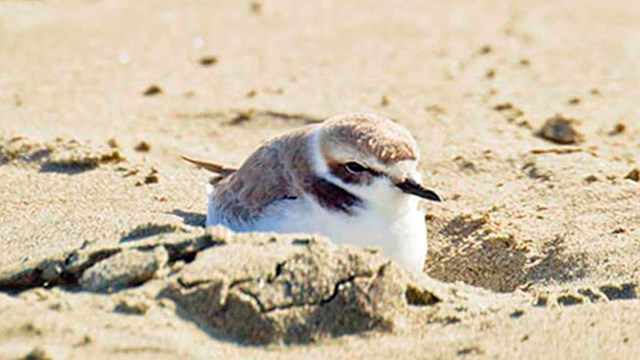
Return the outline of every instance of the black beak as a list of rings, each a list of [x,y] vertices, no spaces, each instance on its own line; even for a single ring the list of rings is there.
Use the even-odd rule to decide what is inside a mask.
[[[401,190],[405,193],[417,196],[428,200],[440,202],[441,200],[440,198],[434,191],[426,189],[420,184],[413,179],[407,178],[402,182],[394,184]]]

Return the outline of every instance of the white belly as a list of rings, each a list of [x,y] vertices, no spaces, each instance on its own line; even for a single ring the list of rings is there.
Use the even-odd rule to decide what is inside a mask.
[[[224,225],[238,232],[266,231],[284,233],[315,233],[329,238],[335,243],[380,248],[384,255],[394,260],[406,269],[417,272],[422,272],[427,251],[427,235],[424,214],[415,207],[404,207],[408,211],[393,213],[385,212],[375,209],[366,209],[353,216],[338,212],[328,211],[309,199],[300,199],[293,201],[286,201],[271,210],[271,214],[259,219],[249,226],[241,227],[230,226],[219,218],[215,204],[210,199],[209,208],[207,218],[207,226]]]

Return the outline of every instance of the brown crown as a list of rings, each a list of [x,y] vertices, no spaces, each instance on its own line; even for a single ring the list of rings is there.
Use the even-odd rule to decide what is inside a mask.
[[[328,148],[338,145],[344,145],[351,146],[368,155],[376,158],[384,164],[388,164],[404,160],[417,160],[418,154],[413,137],[404,127],[386,118],[374,115],[357,113],[351,114],[337,115],[327,120],[323,125],[323,133],[321,146],[325,153]]]

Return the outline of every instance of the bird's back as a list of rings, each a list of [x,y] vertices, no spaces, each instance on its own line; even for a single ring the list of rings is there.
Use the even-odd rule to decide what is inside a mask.
[[[292,201],[301,197],[301,185],[299,179],[299,174],[309,170],[308,139],[313,129],[308,127],[273,139],[259,148],[235,171],[219,177],[212,185],[209,196],[209,210],[207,218],[207,226],[222,224],[236,230],[251,231],[253,225],[268,213],[270,208],[282,201]]]

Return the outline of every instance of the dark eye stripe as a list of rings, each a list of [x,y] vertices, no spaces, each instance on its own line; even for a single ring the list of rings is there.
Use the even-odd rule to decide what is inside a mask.
[[[355,184],[370,184],[375,177],[382,175],[381,173],[372,169],[368,168],[364,168],[364,171],[355,173],[348,170],[345,163],[329,163],[329,172],[346,183]]]

